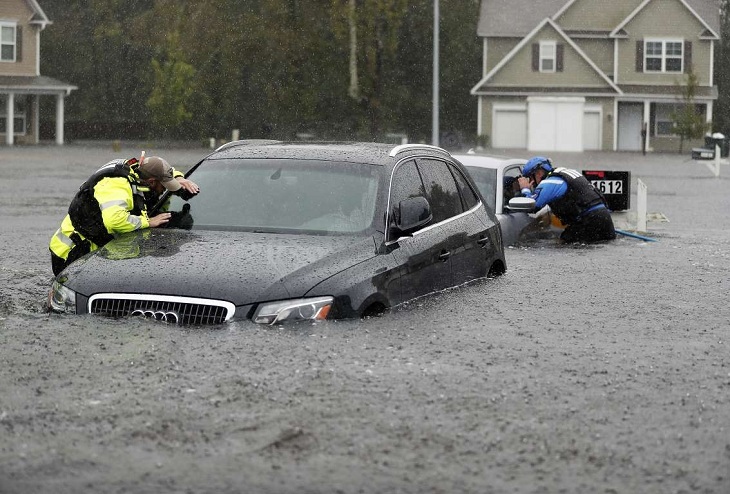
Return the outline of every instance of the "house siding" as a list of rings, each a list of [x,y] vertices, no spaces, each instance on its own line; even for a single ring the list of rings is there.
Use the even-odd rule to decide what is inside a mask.
[[[36,76],[36,47],[37,41],[36,30],[38,30],[26,22],[34,15],[25,2],[19,1],[14,2],[0,2],[0,20],[14,22],[22,28],[22,60],[19,62],[0,62],[0,74],[4,75],[19,76]]]
[[[530,87],[559,86],[563,88],[576,87],[604,87],[608,89],[608,85],[588,62],[574,50],[562,36],[558,34],[553,27],[546,25],[513,57],[511,61],[495,74],[491,80],[489,85],[498,86]],[[564,45],[564,68],[563,72],[544,73],[531,71],[532,57],[532,43],[537,43],[541,41],[553,41]]]
[[[611,150],[613,145],[614,127],[613,121],[615,116],[614,114],[614,102],[613,98],[600,98],[586,97],[585,107],[591,107],[598,106],[601,108],[602,120],[602,149],[607,150]]]
[[[599,68],[607,76],[613,76],[614,64],[614,41],[607,39],[578,39],[574,40],[579,47]]]
[[[487,65],[486,69],[488,73],[490,71],[522,40],[515,38],[489,38],[487,44]]]
[[[692,61],[693,69],[698,78],[700,85],[710,85],[710,41],[700,40],[699,36],[705,29],[701,22],[686,9],[679,0],[655,0],[650,3],[633,19],[626,25],[625,29],[629,35],[628,39],[619,39],[619,64],[618,83],[625,84],[673,85],[679,82],[684,82],[686,75],[678,73],[645,73],[636,71],[636,44],[647,38],[683,39],[692,42]]]

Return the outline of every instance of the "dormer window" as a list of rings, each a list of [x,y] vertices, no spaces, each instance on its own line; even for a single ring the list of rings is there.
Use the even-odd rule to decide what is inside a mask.
[[[14,23],[0,21],[0,61],[7,62],[16,62],[16,24]]]
[[[658,72],[683,73],[683,63],[684,55],[683,50],[684,42],[681,40],[664,40],[652,39],[650,40],[645,40],[644,59],[645,72]]]
[[[555,41],[541,41],[539,45],[539,62],[540,72],[556,72],[556,45]]]

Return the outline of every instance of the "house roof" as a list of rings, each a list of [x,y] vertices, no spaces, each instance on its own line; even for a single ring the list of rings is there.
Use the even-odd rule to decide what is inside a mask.
[[[681,98],[684,88],[679,86],[634,85],[630,85],[620,84],[619,86],[623,92],[624,97],[638,96],[643,98],[648,95],[653,97],[662,96],[677,101]],[[700,86],[696,88],[695,99],[702,100],[714,100],[718,98],[718,91],[717,86],[707,87],[709,86]]]
[[[78,87],[46,76],[0,76],[0,92],[6,92],[10,91],[28,94],[56,94],[63,92],[70,93],[70,91],[78,89]]]
[[[476,35],[486,37],[522,37],[530,33],[535,26],[547,17],[551,18],[564,11],[577,0],[482,0]],[[720,33],[720,9],[719,0],[679,0],[684,3],[705,23],[708,28],[716,34]]]
[[[553,16],[568,0],[482,0],[477,31],[477,36],[492,36],[521,37],[531,32],[535,26],[544,19]]]

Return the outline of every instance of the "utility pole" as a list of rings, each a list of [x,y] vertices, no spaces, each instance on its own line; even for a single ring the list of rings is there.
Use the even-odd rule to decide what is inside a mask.
[[[439,16],[439,0],[434,0],[434,22],[433,45],[433,76],[432,127],[432,144],[439,147]]]

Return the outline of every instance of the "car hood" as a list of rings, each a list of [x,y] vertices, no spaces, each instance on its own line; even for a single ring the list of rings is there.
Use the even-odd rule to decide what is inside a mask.
[[[126,293],[186,296],[230,301],[236,305],[245,305],[262,301],[301,297],[315,285],[339,272],[375,256],[375,245],[372,236],[330,236],[235,232],[170,230],[157,229],[138,231],[123,235],[91,254],[71,264],[60,276],[64,284],[81,295],[88,296],[97,293]]]

